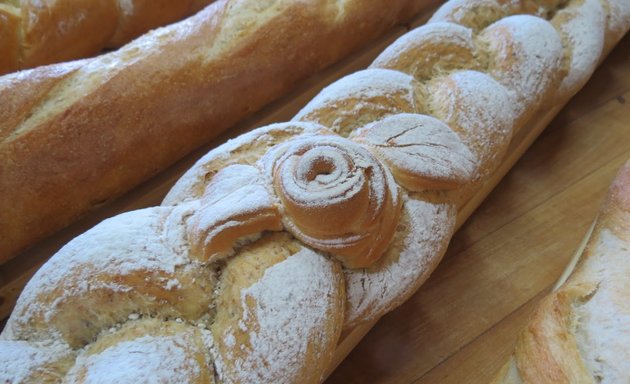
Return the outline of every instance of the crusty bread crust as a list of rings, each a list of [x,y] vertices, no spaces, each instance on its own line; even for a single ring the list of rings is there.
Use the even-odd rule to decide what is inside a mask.
[[[117,48],[146,32],[154,28],[174,22],[197,11],[212,1],[210,0],[61,0],[44,1],[23,0],[21,1],[3,1],[0,5],[0,75],[18,70],[91,56],[96,54],[105,48]]]

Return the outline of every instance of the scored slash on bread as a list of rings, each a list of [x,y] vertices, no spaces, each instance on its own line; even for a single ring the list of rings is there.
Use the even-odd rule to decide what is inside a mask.
[[[625,383],[630,381],[630,354],[627,347],[630,342],[630,302],[627,297],[630,292],[630,241],[630,160],[622,168],[610,187],[609,192],[585,244],[570,275],[554,292],[543,298],[527,326],[518,337],[514,353],[495,378],[494,383],[601,383]]]
[[[39,351],[59,350],[58,376],[74,379],[79,372],[86,377],[104,376],[102,360],[117,365],[127,362],[121,344],[135,344],[137,353],[144,353],[144,343],[152,343],[154,350],[169,350],[174,334],[203,340],[189,347],[205,346],[203,360],[217,382],[320,382],[343,329],[379,317],[413,293],[437,265],[454,231],[457,211],[494,171],[510,141],[512,133],[550,101],[560,103],[573,95],[560,85],[579,60],[569,61],[567,51],[574,49],[572,39],[562,38],[555,15],[581,3],[537,3],[530,1],[458,0],[445,4],[429,25],[411,33],[425,43],[413,43],[405,36],[368,69],[349,76],[325,89],[289,122],[260,128],[214,149],[195,164],[173,188],[161,206],[130,212],[107,220],[70,242],[42,268],[24,290],[0,340],[0,348],[34,348]],[[274,209],[281,214],[282,229],[243,225],[246,230],[231,232],[230,250],[222,247],[216,258],[199,257],[227,222],[230,226],[262,208],[274,222]],[[401,68],[402,57],[423,61],[425,50],[443,39],[448,43],[442,54],[448,58],[461,52],[473,61],[454,59],[425,76],[417,64]],[[226,212],[210,207],[223,199],[225,190],[247,191],[246,182],[231,174],[235,166],[247,171],[255,197]],[[21,372],[0,371],[0,377],[21,374],[28,379],[40,378],[50,370],[50,360],[34,358],[23,362]],[[394,129],[382,135],[369,133],[381,121],[414,116],[411,128]],[[139,358],[127,365],[129,378],[142,378],[150,358],[146,364]],[[196,377],[197,357],[177,361],[177,369]],[[604,29],[603,37],[630,28],[629,16],[620,25],[596,25]],[[360,252],[345,252],[348,240],[353,245],[365,240],[366,234],[374,240]],[[466,160],[464,173],[443,148],[454,149],[453,157]],[[552,20],[529,15],[511,15],[526,9]],[[443,134],[445,127],[436,128],[434,119],[440,120],[453,134]],[[434,172],[430,165],[435,162],[446,171]],[[303,189],[312,194],[302,198],[295,191]],[[335,209],[344,225],[336,225]],[[600,60],[603,52],[589,52]],[[153,319],[163,321],[155,330]],[[480,12],[487,5],[495,12]],[[465,13],[472,18],[455,20]],[[171,329],[172,320],[182,325]]]

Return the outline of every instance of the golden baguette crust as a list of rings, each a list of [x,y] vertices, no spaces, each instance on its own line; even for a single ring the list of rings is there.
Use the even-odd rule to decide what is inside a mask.
[[[3,198],[0,204],[0,262],[5,261],[36,240],[67,225],[93,207],[128,190],[215,136],[240,119],[285,92],[300,79],[333,62],[424,6],[422,2],[406,0],[365,2],[354,0],[334,3],[326,0],[288,1],[221,0],[211,5],[198,14],[177,24],[150,33],[115,52],[88,60],[39,68],[0,78],[0,99],[12,101],[0,105],[0,192]]]
[[[5,68],[17,68],[18,64],[19,49],[19,45],[18,41],[19,37],[19,33],[20,17],[18,12],[15,8],[5,4],[0,4],[0,74],[7,72],[9,70],[2,70]]]
[[[630,285],[627,281],[627,274],[630,269],[630,160],[622,167],[610,188],[608,196],[600,212],[591,235],[577,265],[569,277],[556,291],[545,297],[534,313],[528,325],[519,336],[513,356],[495,378],[494,383],[511,383],[515,382],[534,383],[609,383],[626,382],[630,376],[629,354],[627,349],[630,333],[628,298],[630,294]]]
[[[56,0],[48,1],[22,0],[0,4],[0,22],[9,14],[12,22],[2,25],[0,36],[0,75],[18,70],[95,55],[104,48],[117,48],[151,29],[174,22],[197,11],[212,0],[151,0]]]

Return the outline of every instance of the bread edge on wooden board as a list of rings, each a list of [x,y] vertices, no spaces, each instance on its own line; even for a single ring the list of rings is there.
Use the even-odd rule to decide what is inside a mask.
[[[630,314],[629,306],[630,282],[628,278],[630,271],[630,161],[626,161],[612,183],[607,196],[576,264],[567,279],[555,290],[542,300],[527,326],[518,337],[514,352],[492,383],[621,383],[630,380],[630,355],[627,347],[630,340]]]
[[[83,58],[95,55],[105,48],[117,48],[146,32],[154,28],[177,21],[198,11],[213,0],[183,0],[178,1],[162,0],[97,0],[93,1],[75,0],[59,0],[49,1],[17,0],[0,3],[0,75],[23,69]]]
[[[9,101],[0,104],[0,212],[0,263],[8,260],[37,240],[67,225],[94,207],[129,190],[217,135],[239,120],[286,92],[300,80],[334,62],[401,21],[410,18],[432,3],[408,0],[365,2],[354,0],[335,3],[319,0],[305,2],[277,1],[264,2],[219,0],[194,16],[176,24],[150,32],[117,51],[96,58],[28,70],[0,78],[0,99]]]

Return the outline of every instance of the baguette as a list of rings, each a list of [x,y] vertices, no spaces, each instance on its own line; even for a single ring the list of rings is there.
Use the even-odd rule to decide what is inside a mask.
[[[627,298],[630,293],[630,284],[627,277],[630,272],[630,160],[622,168],[610,188],[609,193],[576,266],[566,281],[556,290],[543,299],[533,315],[528,325],[519,336],[514,353],[493,382],[504,383],[625,383],[630,381],[630,357],[627,346],[630,341],[630,311]]]
[[[151,29],[174,22],[203,8],[211,0],[157,1],[137,0],[125,1],[106,0],[88,1],[66,0],[39,1],[29,0],[7,0],[0,2],[0,75],[22,69],[87,57],[96,54],[105,48],[117,48]]]
[[[5,368],[0,378],[40,380],[48,374],[71,382],[106,377],[113,364],[127,367],[116,380],[137,381],[150,369],[156,381],[187,380],[229,382],[319,382],[329,363],[342,330],[383,315],[410,296],[430,274],[440,260],[454,230],[456,213],[464,201],[491,176],[515,129],[549,101],[560,102],[571,94],[560,86],[573,70],[566,51],[578,43],[563,39],[555,24],[535,15],[510,15],[528,9],[542,16],[560,14],[556,5],[455,1],[447,4],[431,23],[405,35],[384,52],[369,69],[355,73],[327,87],[289,122],[262,127],[228,142],[205,155],[175,185],[160,206],[126,213],[105,221],[69,243],[46,263],[25,288],[0,338],[0,356],[20,356],[21,369]],[[482,3],[500,8],[473,28],[441,20],[461,15],[456,6]],[[151,368],[166,360],[168,372]],[[607,37],[608,24],[599,24]],[[431,69],[419,64],[433,61]]]
[[[299,80],[332,63],[400,21],[413,15],[427,4],[418,0],[329,2],[325,0],[291,1],[220,0],[185,21],[151,32],[117,51],[96,58],[39,68],[0,77],[0,167],[0,264],[35,241],[69,224],[90,209],[130,189],[216,136],[243,117],[284,93]]]

